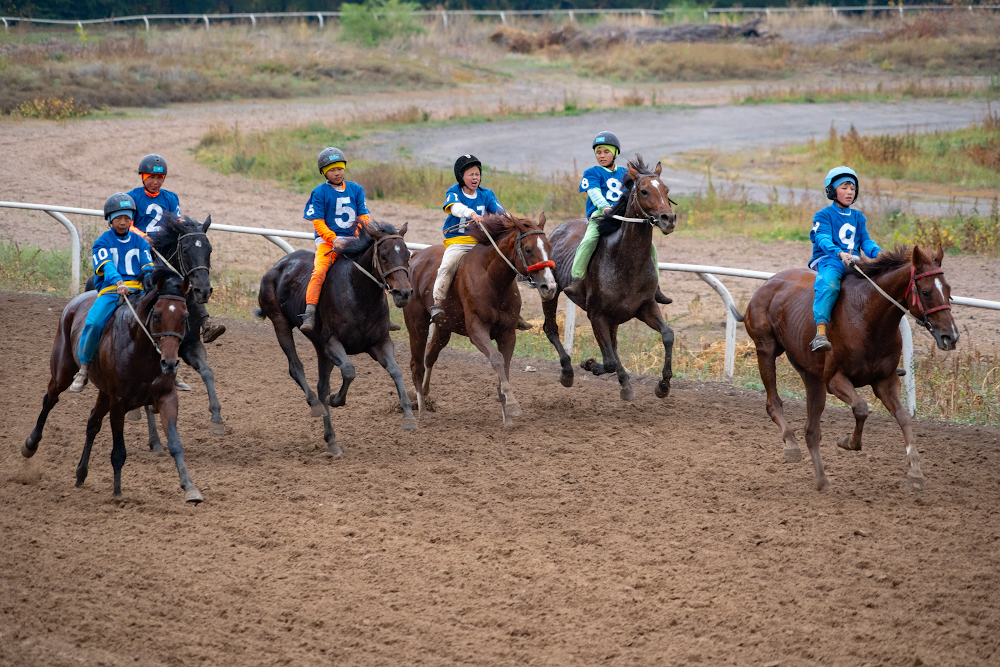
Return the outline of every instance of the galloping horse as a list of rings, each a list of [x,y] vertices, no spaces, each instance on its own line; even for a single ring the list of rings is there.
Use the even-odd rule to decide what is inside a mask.
[[[201,337],[202,325],[208,314],[201,305],[207,303],[213,291],[210,280],[210,260],[212,247],[206,234],[211,224],[211,215],[202,223],[188,217],[178,217],[167,212],[157,230],[147,237],[151,247],[167,259],[190,283],[191,287],[186,296],[189,316],[188,325],[179,350],[180,357],[200,374],[207,389],[212,423],[217,424],[213,432],[217,434],[224,433],[221,406],[216,396],[213,372],[207,361],[207,353]],[[163,451],[152,412],[147,405],[145,409],[148,425],[150,450],[154,452]],[[86,287],[88,291],[94,289],[94,275],[88,279]],[[135,411],[128,414],[130,419],[139,417]]]
[[[316,394],[307,385],[302,364],[296,352],[292,329],[301,324],[301,314],[305,309],[305,292],[314,266],[314,252],[296,251],[279,260],[262,278],[257,315],[271,320],[280,345],[289,360],[289,373],[304,391],[313,416],[324,418],[324,438],[331,453],[341,455],[326,403],[333,407],[344,406],[349,386],[355,377],[355,368],[348,356],[366,352],[386,369],[395,383],[403,413],[403,430],[413,430],[417,428],[410,401],[404,386],[402,373],[394,358],[394,346],[389,334],[389,309],[384,293],[390,293],[397,307],[405,307],[412,293],[409,278],[409,252],[403,239],[409,225],[405,224],[398,232],[391,224],[373,221],[359,232],[359,236],[349,241],[327,274],[318,304],[316,328],[307,335],[317,352],[319,375]],[[336,395],[330,396],[330,375],[334,364],[341,369],[342,385]]]
[[[512,417],[521,417],[521,410],[509,382],[509,367],[516,340],[516,332],[521,303],[520,292],[514,280],[518,275],[528,277],[538,288],[543,300],[555,297],[556,284],[552,271],[551,250],[544,232],[545,217],[543,212],[537,224],[529,219],[505,215],[487,215],[479,225],[469,227],[468,232],[478,242],[461,261],[444,304],[445,324],[436,325],[430,348],[425,354],[430,322],[429,310],[433,302],[432,288],[444,249],[444,245],[437,245],[415,252],[411,262],[413,281],[419,297],[411,301],[403,311],[410,339],[412,377],[416,389],[420,414],[424,416],[432,369],[442,349],[448,345],[452,332],[467,336],[489,360],[498,377],[497,387],[504,427],[513,426]]]
[[[93,441],[100,430],[104,416],[109,413],[113,439],[111,458],[114,471],[114,497],[121,497],[121,471],[127,456],[123,432],[125,414],[133,409],[151,404],[160,415],[161,423],[168,436],[168,448],[175,461],[186,501],[199,502],[203,499],[187,472],[176,423],[178,404],[174,381],[179,362],[178,352],[187,324],[186,294],[189,283],[168,268],[158,267],[145,282],[153,287],[138,298],[135,308],[138,320],[127,305],[118,308],[103,333],[97,355],[90,368],[89,380],[100,392],[87,424],[86,441],[76,472],[76,487],[83,485],[87,475]],[[21,452],[24,457],[32,457],[36,451],[49,413],[59,400],[59,395],[69,387],[79,367],[76,352],[87,313],[96,298],[96,292],[87,292],[74,298],[64,309],[50,359],[51,377],[36,426],[23,445]]]
[[[807,392],[806,442],[815,470],[817,488],[822,492],[830,487],[818,449],[821,439],[820,422],[828,391],[850,405],[857,422],[853,434],[838,439],[838,446],[848,450],[862,450],[862,429],[868,414],[868,405],[854,389],[869,384],[878,398],[894,416],[902,431],[910,467],[906,479],[911,489],[923,491],[925,484],[911,426],[911,418],[900,399],[900,383],[896,370],[900,358],[902,342],[898,326],[905,310],[932,333],[940,350],[954,350],[959,337],[950,309],[950,288],[940,267],[944,253],[940,247],[933,258],[916,246],[885,251],[878,258],[856,264],[875,285],[853,271],[846,275],[827,330],[833,349],[829,352],[811,352],[809,343],[815,331],[812,309],[816,272],[805,269],[791,269],[776,274],[755,292],[744,316],[734,313],[744,324],[756,347],[759,369],[767,396],[767,412],[782,431],[785,461],[796,462],[802,459],[796,436],[784,418],[782,401],[777,392],[775,359],[784,352],[802,378]]]
[[[596,375],[617,372],[621,398],[630,401],[636,398],[628,376],[617,355],[617,333],[619,325],[636,317],[660,333],[665,351],[662,379],[655,389],[656,396],[663,398],[669,394],[674,333],[664,320],[654,299],[659,273],[650,256],[653,229],[656,225],[665,236],[673,231],[676,218],[668,196],[669,188],[660,180],[661,164],[650,171],[638,154],[635,160],[629,161],[626,191],[610,212],[598,222],[601,237],[584,279],[585,291],[577,304],[586,311],[603,357],[603,364],[589,358],[580,366]],[[576,250],[586,230],[586,220],[571,220],[559,226],[550,237],[560,291],[571,282],[571,270]],[[542,303],[545,317],[543,329],[558,353],[562,369],[560,381],[566,387],[573,386],[574,376],[571,359],[560,342],[556,320],[557,298]]]

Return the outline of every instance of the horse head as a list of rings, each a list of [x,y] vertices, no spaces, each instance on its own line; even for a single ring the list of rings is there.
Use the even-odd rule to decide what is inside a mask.
[[[190,285],[188,280],[179,276],[169,267],[159,267],[147,278],[152,287],[149,298],[153,301],[145,318],[147,329],[159,347],[161,371],[165,374],[175,374],[179,365],[179,348],[186,331],[188,315],[186,296]]]
[[[213,290],[210,279],[210,260],[212,247],[207,236],[207,232],[211,224],[210,216],[202,223],[187,216],[180,217],[171,215],[165,215],[157,230],[152,234],[150,239],[153,245],[190,283],[194,299],[198,303],[203,304],[208,302]]]
[[[410,254],[403,238],[408,228],[407,222],[398,231],[390,224],[382,222],[371,222],[365,231],[374,242],[373,251],[373,267],[391,295],[396,306],[403,309],[410,300],[413,290],[409,278],[409,262]]]
[[[557,285],[554,273],[555,263],[551,260],[552,254],[551,245],[543,230],[547,219],[543,211],[539,217],[537,224],[529,218],[521,218],[510,216],[513,223],[515,236],[511,236],[517,247],[515,259],[520,261],[524,273],[529,276],[532,284],[536,286],[542,299],[548,300],[556,296]]]
[[[632,184],[629,193],[630,200],[626,215],[630,217],[643,217],[655,223],[665,236],[674,230],[676,215],[671,206],[672,202],[669,196],[669,188],[660,178],[662,167],[659,161],[651,172],[638,153],[635,160],[629,160],[627,167]]]
[[[932,257],[917,246],[913,248],[911,255],[911,278],[907,293],[908,304],[910,312],[918,322],[926,322],[926,326],[935,339],[940,350],[955,350],[959,336],[951,311],[950,304],[951,290],[941,268],[943,257],[943,248],[939,245],[936,254]]]

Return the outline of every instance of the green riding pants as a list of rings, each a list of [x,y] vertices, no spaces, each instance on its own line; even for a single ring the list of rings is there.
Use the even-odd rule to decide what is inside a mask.
[[[574,279],[582,279],[585,275],[589,263],[595,251],[599,238],[598,228],[596,220],[592,218],[588,220],[586,232],[577,249],[571,271],[571,277]],[[655,244],[651,246],[651,254],[654,264],[658,262]]]

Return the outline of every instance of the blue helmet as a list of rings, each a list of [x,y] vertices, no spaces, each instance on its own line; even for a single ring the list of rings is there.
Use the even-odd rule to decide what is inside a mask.
[[[845,166],[838,166],[828,172],[824,182],[826,195],[829,200],[836,200],[836,188],[846,180],[854,181],[855,189],[855,196],[854,201],[856,202],[859,197],[859,181],[856,172]]]
[[[137,209],[135,202],[129,194],[125,193],[116,193],[107,199],[104,206],[104,216],[109,224],[117,217],[121,215],[126,215],[131,220],[133,220]]]

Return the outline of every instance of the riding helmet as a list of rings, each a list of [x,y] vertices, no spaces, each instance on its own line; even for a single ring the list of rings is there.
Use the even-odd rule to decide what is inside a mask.
[[[463,181],[464,173],[469,169],[473,167],[479,167],[482,171],[482,164],[478,158],[471,154],[466,154],[459,157],[456,161],[454,167],[454,174],[459,185],[464,185]]]
[[[104,216],[107,222],[111,222],[116,216],[125,214],[133,221],[137,209],[136,205],[130,195],[126,193],[116,193],[109,197],[104,204]]]
[[[591,149],[595,149],[599,146],[605,146],[613,148],[616,157],[621,153],[621,145],[619,140],[615,134],[611,132],[602,132],[595,136]]]
[[[825,179],[825,194],[829,200],[836,200],[836,188],[846,180],[852,181],[855,186],[855,192],[854,203],[859,199],[859,181],[856,172],[845,166],[839,166],[829,171]]]
[[[326,168],[337,162],[344,162],[346,166],[347,160],[345,154],[339,148],[333,147],[327,147],[320,152],[318,156],[318,167],[321,175],[325,175]]]
[[[157,154],[148,154],[141,161],[138,170],[139,174],[167,175],[167,165],[165,159],[161,156]]]

